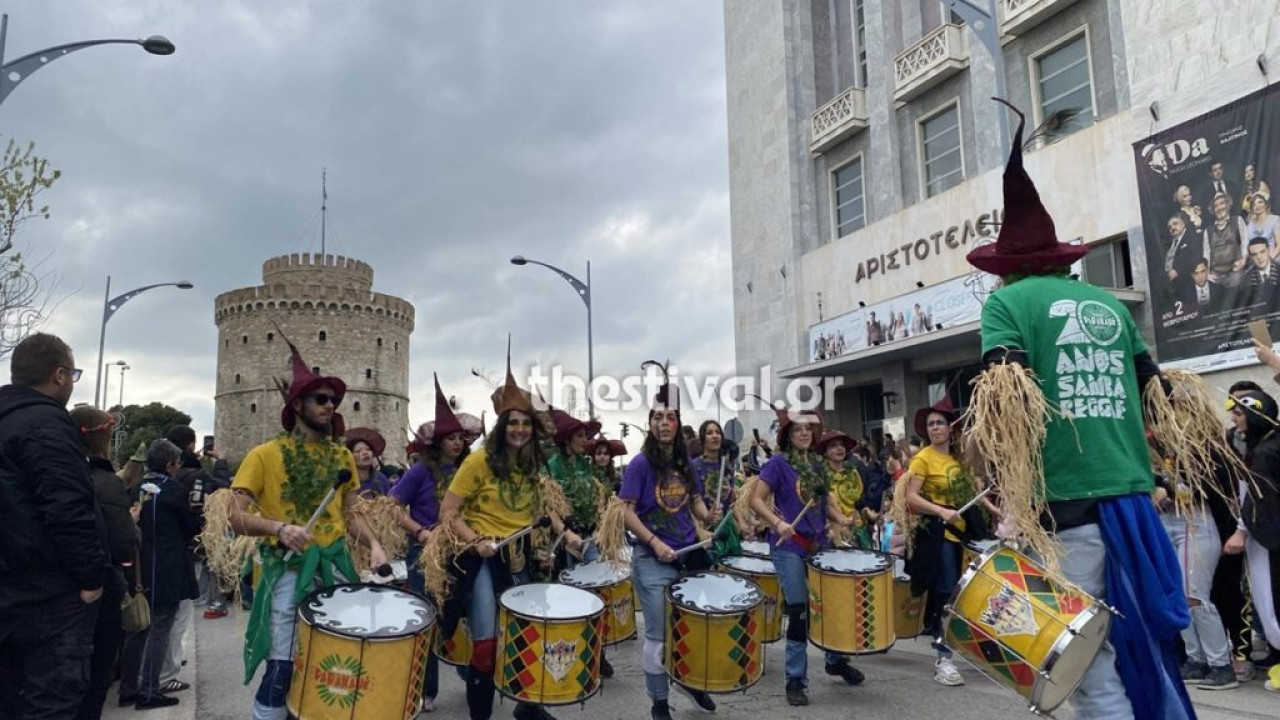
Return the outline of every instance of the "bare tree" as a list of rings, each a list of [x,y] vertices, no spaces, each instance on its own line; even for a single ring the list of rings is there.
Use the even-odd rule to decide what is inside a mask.
[[[60,171],[50,168],[46,159],[34,155],[34,142],[21,147],[11,138],[5,151],[0,169],[0,357],[4,357],[43,320],[52,289],[47,282],[50,276],[38,274],[21,252],[14,251],[14,237],[24,224],[35,218],[48,219],[49,213],[48,205],[37,205],[37,198],[61,177]]]

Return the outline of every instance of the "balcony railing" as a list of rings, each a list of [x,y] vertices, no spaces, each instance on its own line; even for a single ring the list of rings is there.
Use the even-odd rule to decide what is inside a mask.
[[[1016,36],[1023,33],[1041,23],[1066,7],[1074,4],[1077,0],[1000,0],[1001,22],[1001,32],[1007,35]]]
[[[960,25],[944,24],[895,57],[894,62],[895,86],[895,101],[905,102],[921,94],[966,67],[968,62],[968,48],[964,30]]]
[[[811,141],[810,148],[813,153],[820,153],[848,137],[867,128],[868,120],[865,97],[865,92],[862,88],[850,87],[814,112],[811,117]]]

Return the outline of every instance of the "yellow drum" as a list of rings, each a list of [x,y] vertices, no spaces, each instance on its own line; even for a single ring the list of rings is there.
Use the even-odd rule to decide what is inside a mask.
[[[433,607],[421,597],[385,586],[340,585],[313,592],[298,606],[297,651],[287,705],[290,715],[301,720],[337,720],[399,718],[407,720],[417,714],[430,643],[437,616]]]
[[[588,591],[564,585],[535,583],[513,587],[502,593],[499,599],[498,638],[495,681],[498,691],[509,698],[541,705],[561,705],[579,703],[593,696],[600,688],[599,669],[603,638],[605,606],[598,596]]]
[[[946,644],[989,677],[1025,698],[1035,713],[1050,714],[1073,693],[1107,637],[1111,618],[1111,610],[1077,588],[1049,581],[1042,566],[1010,547],[996,546],[967,569],[952,596],[944,623]]]
[[[450,637],[444,637],[442,632],[436,632],[435,652],[440,661],[459,667],[468,667],[472,656],[472,644],[467,620],[464,616],[458,622],[453,633]]]
[[[739,556],[732,556],[721,559],[720,564],[726,572],[741,575],[755,582],[763,593],[761,627],[761,642],[768,643],[776,642],[782,638],[782,612],[785,606],[780,583],[775,567],[771,561],[757,557]]]
[[[752,557],[757,557],[767,559],[771,559],[771,550],[768,542],[757,540],[745,540],[741,542],[742,555]]]
[[[910,639],[918,636],[923,632],[924,622],[924,613],[928,594],[927,592],[918,597],[911,597],[911,578],[906,574],[904,561],[900,558],[895,558],[894,563],[895,570],[894,585],[894,628],[897,639]]]
[[[895,641],[893,606],[893,582],[891,557],[877,552],[858,550],[826,550],[813,555],[808,559],[807,576],[809,596],[808,611],[809,641],[819,648],[836,653],[853,655],[881,653],[891,648]]]
[[[995,548],[1000,544],[1000,540],[990,539],[984,539],[982,540],[973,540],[966,543],[963,553],[961,571],[980,559],[985,553]]]
[[[561,572],[560,581],[565,584],[593,592],[603,601],[606,611],[603,645],[612,645],[635,637],[637,632],[634,590],[629,567],[605,561],[593,561]]]
[[[712,693],[726,693],[744,690],[757,682],[763,673],[764,661],[759,608],[764,600],[759,585],[741,576],[722,573],[705,572],[687,576],[672,583],[667,589],[668,613],[664,659],[667,672],[673,681],[687,688]]]

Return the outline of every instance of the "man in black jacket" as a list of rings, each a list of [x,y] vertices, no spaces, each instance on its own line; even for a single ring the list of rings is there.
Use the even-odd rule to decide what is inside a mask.
[[[135,697],[138,709],[176,705],[179,699],[162,694],[160,678],[163,661],[169,649],[169,638],[181,601],[195,598],[198,593],[191,544],[200,527],[200,516],[192,509],[184,486],[174,478],[180,468],[181,450],[166,439],[161,439],[152,443],[148,450],[147,469],[142,485],[143,502],[139,525],[142,531],[141,578],[147,588],[152,614],[151,624],[145,638],[130,637],[126,642],[121,662],[121,703]],[[131,686],[134,678],[138,678],[136,689]]]
[[[32,334],[15,348],[11,357],[11,384],[0,388],[0,670],[0,717],[74,718],[88,687],[93,635],[108,562],[104,527],[98,511],[81,438],[65,407],[80,376],[70,347],[54,335]]]

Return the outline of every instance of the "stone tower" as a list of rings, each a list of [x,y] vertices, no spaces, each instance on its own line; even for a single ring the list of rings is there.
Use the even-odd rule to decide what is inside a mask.
[[[288,345],[278,336],[282,330],[300,351],[305,360],[324,374],[344,379],[348,391],[340,409],[348,427],[367,426],[375,428],[388,440],[384,459],[402,464],[408,426],[408,395],[409,337],[414,327],[414,308],[402,299],[372,291],[373,267],[350,257],[315,254],[294,254],[268,259],[263,266],[263,285],[221,293],[215,300],[215,322],[219,330],[215,406],[215,433],[218,450],[234,467],[252,447],[282,432],[280,417],[283,401],[272,379],[290,380]]]

